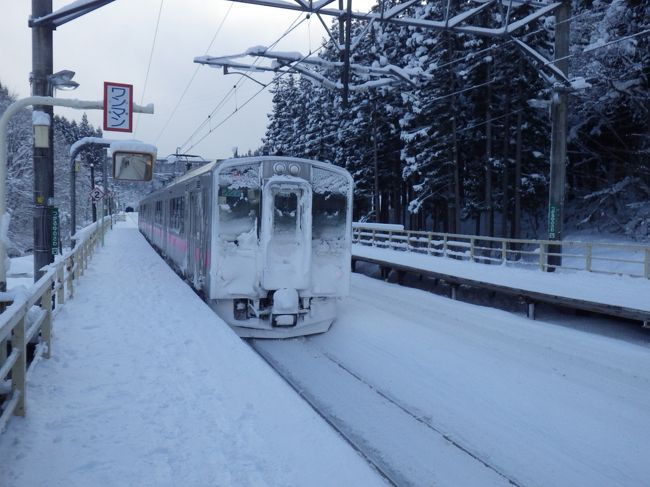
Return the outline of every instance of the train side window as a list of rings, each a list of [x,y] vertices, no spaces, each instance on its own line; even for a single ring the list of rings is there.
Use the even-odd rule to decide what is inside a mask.
[[[162,202],[163,201],[157,201],[155,207],[154,222],[157,224],[162,224],[163,219]]]
[[[179,230],[181,234],[184,234],[184,226],[185,216],[184,199],[182,196],[178,201],[178,205],[179,211],[178,209],[179,223]]]

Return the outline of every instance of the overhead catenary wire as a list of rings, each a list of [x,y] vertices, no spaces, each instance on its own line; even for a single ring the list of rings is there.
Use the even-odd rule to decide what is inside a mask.
[[[185,141],[180,147],[183,148],[190,144],[192,140],[196,135],[199,132],[208,124],[211,119],[228,101],[234,94],[236,89],[246,81],[246,77],[241,77],[235,84],[221,99],[214,108]],[[275,46],[284,38],[299,26],[306,18],[299,22],[298,21],[303,14],[299,14],[291,23],[284,33],[269,46],[268,50]],[[253,63],[253,65],[257,64],[261,58],[258,56]],[[197,144],[195,144],[186,150],[189,150]]]
[[[180,96],[177,102],[165,123],[156,138],[155,142],[156,144],[169,125],[194,81],[199,71],[204,65],[198,64],[195,69],[192,75]],[[223,18],[217,28],[208,46],[205,51],[206,56],[208,53],[222,29],[235,3],[231,3]]]
[[[489,81],[440,96],[431,101],[440,100],[493,83],[495,80]],[[586,49],[582,52],[573,54],[569,57],[575,56],[595,50],[602,47],[605,47],[614,43],[645,34],[650,30],[624,37],[590,49]],[[235,110],[196,142],[190,146],[188,150],[194,147],[205,139],[208,135],[221,126],[237,112],[237,107]],[[507,45],[515,41],[511,39],[498,45],[492,45],[486,48],[471,54],[475,55],[483,52],[487,52],[503,48]],[[261,92],[287,72],[283,72],[276,76],[273,80],[263,87],[238,108],[242,108],[247,104]],[[467,56],[453,60],[436,67],[437,69],[465,61],[467,61]],[[561,22],[569,22],[574,19],[589,14],[593,14],[601,9],[595,11],[583,12]],[[524,34],[525,38],[546,30],[544,27],[540,29]],[[199,130],[207,123],[205,121],[192,135],[186,144],[190,141]],[[484,124],[483,123],[465,128],[470,129]],[[310,52],[307,56],[303,57],[297,64],[313,53]],[[317,51],[323,48],[326,43],[319,47]],[[557,61],[562,59],[560,59],[549,62],[549,64]],[[513,114],[522,110],[518,110],[510,113]],[[463,131],[463,128],[458,131]]]
[[[143,104],[148,82],[149,76],[157,38],[160,22],[162,12],[164,3],[164,0],[161,0],[158,12],[154,33],[153,39],[148,62],[140,103],[141,105]],[[139,124],[140,114],[138,114],[136,120],[134,134],[137,133],[137,129]]]
[[[284,71],[279,73],[270,81],[256,92],[237,108],[223,119],[222,121],[212,128],[197,141],[193,144],[187,149],[189,151],[204,140],[214,131],[220,127],[233,116],[262,92],[278,80],[283,76],[289,73],[289,71]],[[307,55],[302,58],[294,63],[292,64],[298,64],[308,57],[310,55]],[[319,48],[315,50],[312,54],[317,52],[321,50],[327,44],[322,44]]]
[[[491,45],[486,48],[471,54],[476,55],[485,52],[493,51],[495,49],[502,49],[507,45],[515,41],[511,39],[498,45]],[[464,56],[440,65],[435,68],[440,69],[451,65],[467,61],[466,57]],[[221,106],[223,106],[223,101],[226,101],[227,97],[232,96],[232,94],[237,85],[234,86],[224,97],[222,101],[211,113],[209,117],[214,115]],[[207,124],[208,120],[207,118],[192,134],[185,142],[182,147],[189,143],[194,136]],[[600,9],[595,10],[597,11],[583,12],[565,20],[561,23],[569,22],[574,19],[587,14],[592,14],[599,11]],[[541,29],[524,34],[524,38],[528,37],[547,30],[544,28],[539,28]],[[297,26],[293,27],[289,27],[288,29],[275,44]],[[201,141],[205,139],[205,135],[196,143],[186,150],[189,150],[197,145]],[[446,98],[458,93],[450,93],[448,94],[442,95],[440,99]],[[223,121],[207,133],[209,134],[217,128],[222,125]],[[459,91],[461,92],[476,88],[477,86]],[[258,57],[253,64],[254,65],[261,59]],[[228,116],[226,120],[232,117],[234,112]],[[323,44],[318,50],[322,49],[326,44]],[[303,21],[309,18],[306,16]],[[262,88],[260,92],[264,90],[266,88]],[[485,83],[479,86],[483,86],[487,83]],[[309,54],[313,54],[311,50]],[[253,96],[257,96],[258,92]],[[292,24],[295,23],[296,19]]]

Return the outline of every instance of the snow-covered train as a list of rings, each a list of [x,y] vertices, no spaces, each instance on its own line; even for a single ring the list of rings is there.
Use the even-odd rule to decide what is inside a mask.
[[[281,338],[325,332],[336,316],[337,300],[349,293],[350,277],[352,200],[353,180],[346,170],[326,163],[290,157],[250,157],[211,163],[191,171],[164,188],[143,198],[139,208],[139,229],[150,242],[203,297],[212,308],[242,337]]]

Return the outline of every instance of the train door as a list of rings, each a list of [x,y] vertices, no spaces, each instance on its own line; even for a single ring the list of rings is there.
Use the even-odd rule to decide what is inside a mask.
[[[272,290],[283,288],[305,289],[309,286],[310,280],[311,252],[311,218],[312,192],[308,182],[284,181],[275,179],[267,182],[263,191],[262,225],[263,261],[262,286],[267,289]]]
[[[203,199],[200,191],[191,191],[189,194],[189,215],[188,242],[188,252],[187,261],[188,263],[187,276],[192,279],[193,284],[197,289],[201,287],[202,250],[201,250],[203,214]]]

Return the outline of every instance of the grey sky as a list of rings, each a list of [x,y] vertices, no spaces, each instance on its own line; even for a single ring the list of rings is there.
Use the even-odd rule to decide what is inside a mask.
[[[162,13],[144,101],[155,104],[155,115],[134,115],[136,132],[130,136],[108,131],[104,137],[119,139],[133,137],[158,146],[160,156],[167,155],[183,144],[238,81],[240,76],[224,76],[219,69],[201,67],[177,112],[165,130],[161,132],[197,66],[192,61],[194,57],[204,54],[219,25],[230,10],[221,30],[208,54],[217,55],[237,53],[255,45],[269,45],[282,35],[298,16],[297,12],[235,3],[222,0],[164,0]],[[111,4],[62,26],[54,32],[54,70],[69,69],[77,72],[75,79],[81,85],[75,92],[59,92],[58,97],[101,100],[104,80],[134,84],[134,101],[140,103],[161,0],[117,0]],[[32,3],[26,0],[2,0],[2,28],[0,32],[0,81],[19,97],[30,95],[28,78],[31,65],[31,30],[26,26]],[[208,158],[231,156],[233,147],[238,147],[241,152],[259,147],[267,122],[266,114],[271,110],[271,96],[267,89],[190,151]],[[305,21],[276,46],[275,50],[307,52],[318,47],[325,34],[316,17]],[[211,118],[211,122],[193,137],[196,141],[239,107],[261,87],[255,83],[245,79],[235,92]],[[56,108],[54,112],[79,121],[82,112]],[[101,126],[101,111],[88,111],[89,120],[96,126]],[[358,0],[353,3],[356,10],[367,10],[371,2]],[[270,74],[255,74],[256,78],[265,83],[273,78]],[[72,0],[54,0],[54,10],[68,4]],[[193,141],[185,145],[186,150]]]

